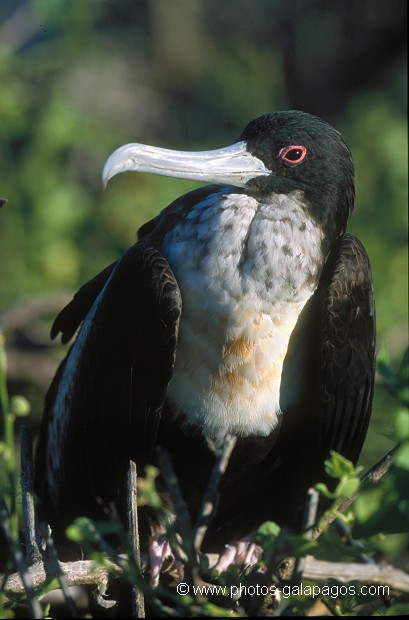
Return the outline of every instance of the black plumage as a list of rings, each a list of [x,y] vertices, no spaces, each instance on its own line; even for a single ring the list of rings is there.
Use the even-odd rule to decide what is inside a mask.
[[[333,449],[357,463],[370,417],[374,383],[375,317],[372,278],[368,256],[359,240],[344,230],[354,203],[353,165],[350,153],[340,134],[322,120],[296,111],[266,115],[249,124],[232,149],[256,162],[253,174],[248,168],[240,178],[232,168],[219,180],[218,167],[195,177],[218,183],[187,193],[140,229],[137,243],[119,259],[82,287],[53,323],[52,336],[62,333],[62,342],[68,342],[83,323],[77,339],[57,373],[49,391],[37,450],[36,485],[44,517],[55,524],[68,523],[79,514],[104,519],[112,502],[124,517],[126,471],[129,458],[135,459],[140,473],[147,463],[156,463],[155,446],[159,444],[170,453],[192,519],[196,516],[215,458],[212,444],[221,437],[204,430],[192,413],[181,410],[170,390],[174,376],[198,372],[200,368],[183,368],[197,358],[184,357],[189,334],[195,327],[195,307],[203,320],[198,298],[191,299],[183,263],[209,288],[203,291],[203,308],[207,307],[209,291],[221,300],[211,308],[226,307],[233,316],[242,311],[240,298],[224,306],[224,285],[200,272],[202,264],[211,272],[208,254],[214,232],[227,211],[236,215],[223,226],[226,239],[250,207],[256,209],[239,249],[240,284],[246,292],[250,286],[248,317],[260,301],[281,309],[276,316],[280,332],[280,313],[298,299],[299,290],[306,290],[290,334],[277,382],[281,412],[266,433],[261,413],[250,431],[236,423],[238,441],[221,484],[219,508],[205,540],[205,548],[214,548],[245,535],[267,518],[298,528],[307,490],[312,483],[325,479],[323,461]],[[234,340],[220,331],[216,316],[214,342],[221,337],[219,375],[208,383],[209,394],[222,378],[232,391],[248,381],[242,369],[249,360],[260,371],[258,340],[250,341],[244,328]],[[168,172],[154,164],[142,168],[136,160],[141,145],[128,145],[112,156],[104,179],[131,168],[190,178],[196,173],[183,170]],[[174,255],[188,232],[197,235],[193,242],[204,249],[195,260],[187,253],[182,260]],[[229,344],[232,363],[231,344],[241,348],[238,368],[222,367]],[[198,366],[208,367],[207,352],[197,345]],[[285,267],[269,263],[271,246]],[[261,212],[266,221],[262,220],[258,238],[254,231]],[[270,289],[283,299],[268,299]],[[311,248],[305,257],[295,248]],[[268,355],[273,355],[273,346],[268,339]],[[196,390],[207,390],[205,379]]]

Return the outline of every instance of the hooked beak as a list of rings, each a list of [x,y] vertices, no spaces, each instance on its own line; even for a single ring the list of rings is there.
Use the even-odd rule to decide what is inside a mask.
[[[258,176],[267,176],[271,174],[262,161],[249,152],[245,141],[241,141],[230,146],[216,150],[197,152],[188,152],[172,150],[135,143],[124,145],[113,152],[106,162],[103,170],[102,179],[104,188],[112,177],[120,173],[128,171],[135,171],[146,172],[185,179],[221,184],[228,184],[237,187],[245,187],[248,181]]]

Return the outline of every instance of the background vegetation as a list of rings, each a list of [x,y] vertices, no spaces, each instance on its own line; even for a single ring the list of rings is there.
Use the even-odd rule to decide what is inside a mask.
[[[353,152],[356,168],[357,206],[348,228],[361,238],[371,258],[374,273],[378,324],[378,350],[387,349],[392,362],[399,359],[407,341],[407,211],[406,0],[222,0],[1,0],[0,11],[0,196],[9,200],[0,213],[0,315],[3,319],[11,308],[44,294],[73,290],[121,254],[134,241],[136,229],[176,197],[198,184],[146,175],[125,175],[113,180],[103,194],[99,177],[106,158],[117,146],[134,140],[166,147],[199,150],[231,144],[249,120],[268,111],[299,108],[325,118],[344,134]],[[62,351],[48,348],[48,323],[6,331],[9,362],[10,391],[27,393],[34,406],[30,421],[36,434],[44,392]],[[366,468],[394,445],[388,436],[394,403],[388,391],[378,382],[372,423],[361,461]],[[51,357],[51,365],[41,365],[44,353]],[[402,537],[395,544],[402,548]]]

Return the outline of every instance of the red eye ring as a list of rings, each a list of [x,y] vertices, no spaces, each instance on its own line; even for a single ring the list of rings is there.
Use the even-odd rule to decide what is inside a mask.
[[[300,163],[307,155],[307,150],[305,146],[299,145],[293,145],[281,148],[278,154],[279,158],[288,163],[292,164],[292,165]]]

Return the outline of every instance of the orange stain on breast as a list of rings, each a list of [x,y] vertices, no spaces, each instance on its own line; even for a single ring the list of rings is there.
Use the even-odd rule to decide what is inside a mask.
[[[239,336],[239,337],[232,340],[228,341],[224,347],[223,352],[223,357],[225,358],[231,356],[242,358],[245,360],[249,359],[252,355],[255,349],[255,343],[250,341],[243,336]]]
[[[223,371],[218,377],[214,377],[213,382],[214,387],[226,385],[232,387],[237,388],[241,386],[244,382],[243,376],[241,376],[239,368],[228,370]]]

